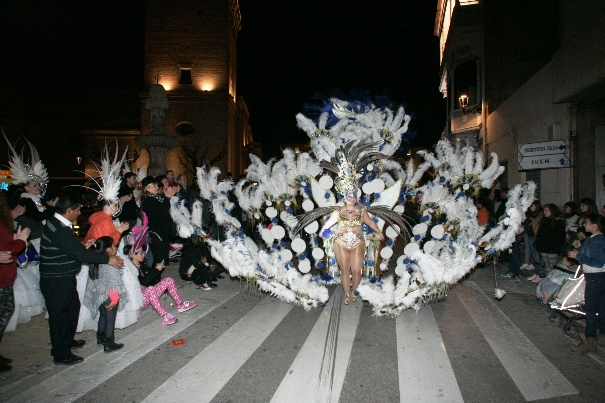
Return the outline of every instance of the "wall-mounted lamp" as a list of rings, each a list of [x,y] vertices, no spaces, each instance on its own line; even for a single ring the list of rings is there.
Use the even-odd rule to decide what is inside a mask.
[[[463,94],[459,98],[459,102],[460,106],[465,114],[473,113],[476,114],[481,114],[482,111],[481,104],[478,104],[468,108],[469,98],[468,96]]]
[[[82,157],[78,157],[80,156],[76,157],[77,164],[80,165],[82,161]]]

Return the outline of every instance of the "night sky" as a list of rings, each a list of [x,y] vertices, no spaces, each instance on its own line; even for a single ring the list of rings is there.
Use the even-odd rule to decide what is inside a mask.
[[[250,121],[254,138],[263,144],[266,156],[279,155],[278,143],[307,142],[307,136],[296,128],[295,116],[317,94],[331,95],[336,90],[347,93],[353,90],[388,96],[394,103],[403,103],[414,118],[409,128],[418,134],[413,146],[430,146],[439,139],[445,120],[445,103],[438,90],[439,78],[438,39],[433,36],[436,1],[430,0],[412,2],[393,0],[344,1],[336,0],[298,0],[282,1],[240,0],[242,27],[238,41],[238,93],[246,100],[251,116]],[[5,2],[0,11],[0,90],[24,91],[29,92],[48,89],[85,90],[143,90],[144,38],[144,1],[138,0],[121,2],[43,2],[31,1]]]
[[[445,122],[445,104],[439,90],[439,67],[438,38],[433,36],[436,1],[355,1],[317,0],[281,2],[279,1],[239,1],[242,12],[242,27],[238,43],[238,91],[247,101],[251,115],[250,120],[254,138],[262,141],[266,149],[273,136],[280,138],[284,135],[296,141],[308,141],[306,134],[296,128],[295,115],[303,110],[304,103],[311,101],[316,93],[330,95],[336,89],[346,93],[354,90],[389,96],[391,101],[407,105],[406,111],[413,113],[414,118],[409,128],[418,133],[413,145],[430,146],[439,139]]]

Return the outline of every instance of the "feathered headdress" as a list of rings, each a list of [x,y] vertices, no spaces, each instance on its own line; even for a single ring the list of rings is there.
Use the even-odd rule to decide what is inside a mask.
[[[118,159],[118,154],[117,143],[116,146],[116,151],[112,160],[109,154],[108,146],[106,145],[101,157],[101,164],[99,165],[93,162],[99,175],[98,180],[93,177],[88,175],[98,187],[98,190],[88,186],[83,186],[92,190],[98,194],[98,200],[106,200],[110,202],[114,201],[118,203],[118,193],[120,188],[121,182],[120,170],[126,158],[127,152],[127,147],[120,159]]]
[[[344,196],[353,197],[357,197],[358,179],[361,175],[361,171],[373,160],[387,159],[390,157],[375,150],[383,142],[371,142],[367,138],[357,141],[352,141],[341,147],[337,151],[331,161],[321,160],[320,166],[338,175],[334,181],[335,185],[337,191]]]
[[[131,257],[139,250],[147,247],[151,240],[148,229],[148,221],[147,216],[143,211],[141,214],[141,220],[142,222],[140,226],[135,226],[132,230],[127,239],[129,245],[133,246],[132,247],[129,253],[129,257]]]
[[[12,155],[10,156],[9,165],[11,172],[12,184],[16,185],[21,184],[27,185],[31,181],[38,181],[40,184],[40,195],[44,195],[49,180],[47,171],[44,165],[41,161],[38,153],[35,147],[28,141],[26,141],[30,150],[30,158],[29,163],[25,162],[22,153],[18,154],[3,132],[4,137],[8,145],[10,151]]]
[[[135,166],[136,159],[132,161],[124,160],[123,163],[124,165],[122,171],[123,176],[127,173],[133,172],[136,174],[137,180],[140,183],[147,175],[147,168],[144,161],[145,160],[144,153],[140,153],[141,163],[138,169]]]

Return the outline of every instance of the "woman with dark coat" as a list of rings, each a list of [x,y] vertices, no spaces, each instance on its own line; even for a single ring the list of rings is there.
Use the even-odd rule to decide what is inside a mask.
[[[16,234],[13,234],[14,223],[13,222],[13,215],[9,207],[5,193],[0,193],[0,251],[9,252],[12,257],[4,263],[0,263],[0,342],[7,325],[13,314],[15,307],[13,287],[17,274],[17,257],[25,248],[30,231],[26,228],[23,229],[19,228]],[[10,363],[13,361],[0,355],[0,372],[5,372],[11,370]]]
[[[545,277],[558,262],[558,257],[561,252],[566,239],[565,224],[565,220],[562,213],[555,204],[548,204],[544,206],[544,219],[536,235],[535,246],[536,250],[541,253],[543,265],[543,269],[537,270],[531,280],[535,282],[539,282],[541,277]]]
[[[157,182],[151,177],[145,177],[142,182],[143,193],[142,198],[141,209],[148,217],[148,225],[151,241],[149,248],[152,254],[153,260],[151,267],[155,267],[159,264],[169,264],[170,239],[175,235],[175,226],[170,214],[170,197],[174,196],[178,191],[179,187],[169,187],[165,189],[163,195],[159,190]]]

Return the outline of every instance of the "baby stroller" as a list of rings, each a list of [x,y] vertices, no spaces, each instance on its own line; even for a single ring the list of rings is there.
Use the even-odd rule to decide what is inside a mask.
[[[549,320],[552,325],[559,326],[565,321],[563,329],[567,335],[576,338],[581,334],[576,321],[580,319],[585,319],[586,315],[583,309],[585,302],[585,282],[584,274],[580,274],[581,264],[577,269],[573,277],[564,280],[562,285],[553,295],[550,304],[551,308],[555,311],[551,315]]]

